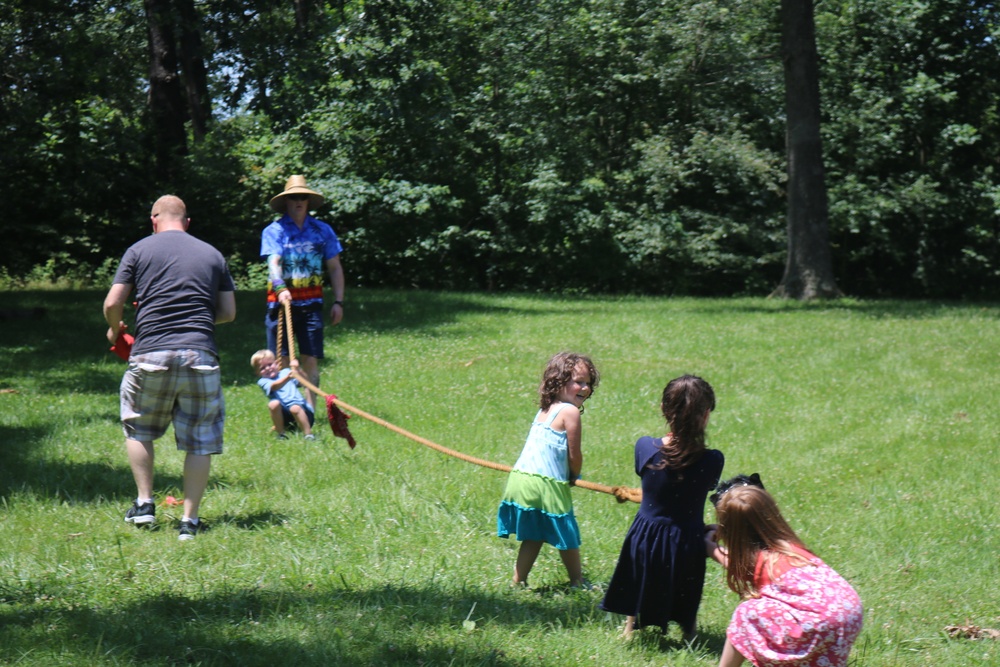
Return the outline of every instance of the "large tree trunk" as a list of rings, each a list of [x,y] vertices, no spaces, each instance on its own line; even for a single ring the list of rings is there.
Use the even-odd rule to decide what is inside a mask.
[[[308,32],[309,28],[309,5],[308,0],[293,0],[295,21],[297,31],[303,31]]]
[[[211,113],[211,104],[208,87],[203,44],[197,11],[193,0],[175,0],[179,15],[181,36],[180,49],[181,69],[184,74],[184,85],[189,113],[192,124],[192,130],[195,141],[201,141],[207,135],[207,126]]]
[[[841,294],[834,279],[829,241],[828,206],[820,133],[819,71],[812,0],[781,0],[782,47],[786,92],[786,134],[788,165],[788,257],[782,282],[771,295],[799,299],[831,298]]]
[[[162,180],[171,180],[178,168],[178,158],[187,152],[185,127],[186,109],[177,64],[177,57],[171,19],[170,0],[144,0],[147,22],[150,50],[150,63],[149,70],[150,90],[149,97],[154,137],[153,137],[156,174]]]

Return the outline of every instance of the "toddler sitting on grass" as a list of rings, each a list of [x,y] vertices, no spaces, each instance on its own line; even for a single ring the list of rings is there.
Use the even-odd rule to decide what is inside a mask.
[[[311,430],[314,423],[314,409],[304,398],[298,388],[298,383],[290,368],[280,369],[275,354],[267,348],[254,353],[251,358],[251,364],[259,376],[257,382],[269,399],[268,407],[277,439],[286,439],[285,428],[297,425],[307,440],[316,439]]]

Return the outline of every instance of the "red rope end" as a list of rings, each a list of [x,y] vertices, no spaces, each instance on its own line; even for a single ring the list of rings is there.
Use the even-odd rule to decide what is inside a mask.
[[[347,421],[351,416],[346,414],[335,404],[336,395],[330,394],[326,394],[326,401],[328,417],[331,428],[334,435],[346,439],[350,448],[354,449],[356,445],[356,441],[348,429]]]

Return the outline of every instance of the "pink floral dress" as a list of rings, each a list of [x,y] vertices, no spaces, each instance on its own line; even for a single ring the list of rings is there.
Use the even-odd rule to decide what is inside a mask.
[[[776,570],[787,569],[768,582],[762,568],[762,554],[758,558],[754,579],[761,597],[744,600],[736,609],[727,630],[727,636],[733,646],[756,667],[796,666],[809,667],[842,667],[846,665],[851,648],[862,627],[863,610],[860,598],[850,584],[820,559],[803,550],[801,554],[809,559],[810,565],[794,567],[779,560]]]

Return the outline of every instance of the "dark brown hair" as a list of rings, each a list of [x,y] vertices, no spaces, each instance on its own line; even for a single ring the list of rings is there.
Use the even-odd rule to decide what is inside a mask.
[[[555,402],[560,391],[564,387],[572,380],[573,373],[577,365],[582,363],[587,367],[590,378],[591,395],[599,383],[600,379],[599,373],[589,357],[569,352],[561,352],[550,359],[544,371],[541,383],[539,387],[540,408],[545,411]]]
[[[754,584],[753,577],[758,555],[761,551],[765,552],[767,568],[772,568],[779,555],[786,555],[797,567],[809,563],[801,554],[792,549],[792,545],[805,549],[804,545],[784,518],[772,496],[764,489],[751,485],[732,486],[721,494],[716,505],[719,542],[724,544],[728,552],[727,583],[732,590],[743,597],[757,597],[759,593]]]
[[[696,462],[705,451],[705,419],[707,414],[715,409],[716,404],[714,391],[707,381],[695,375],[684,375],[670,381],[664,389],[661,401],[661,411],[668,424],[670,431],[669,441],[661,447],[663,458],[657,468],[669,467],[678,471]]]

